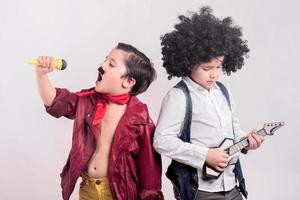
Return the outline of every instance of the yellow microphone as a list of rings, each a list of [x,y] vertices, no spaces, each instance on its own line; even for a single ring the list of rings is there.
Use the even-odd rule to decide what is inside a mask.
[[[67,65],[67,62],[63,59],[55,59],[53,62],[55,69],[59,70],[63,70],[66,69]],[[35,59],[31,59],[27,60],[27,63],[30,64],[34,65],[38,65],[38,61]]]

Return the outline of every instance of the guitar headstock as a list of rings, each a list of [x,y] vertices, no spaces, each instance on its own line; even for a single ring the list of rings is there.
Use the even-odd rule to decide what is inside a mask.
[[[275,131],[284,125],[284,122],[275,122],[271,123],[268,123],[264,124],[263,130],[264,129],[267,135],[273,135]]]

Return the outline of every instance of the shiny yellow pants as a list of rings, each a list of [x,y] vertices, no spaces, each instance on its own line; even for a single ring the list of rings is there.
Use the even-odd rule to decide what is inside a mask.
[[[79,196],[79,200],[112,200],[112,196],[111,191],[109,185],[109,181],[107,177],[96,179],[89,177],[85,172],[82,177],[82,181],[80,185]]]

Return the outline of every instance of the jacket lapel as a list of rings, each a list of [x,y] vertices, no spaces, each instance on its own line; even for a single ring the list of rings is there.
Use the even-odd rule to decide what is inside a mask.
[[[132,96],[128,104],[127,110],[120,120],[116,129],[115,135],[114,136],[114,140],[111,148],[110,169],[110,174],[114,171],[119,158],[123,153],[127,152],[130,146],[137,138],[140,134],[143,127],[147,122],[148,118],[148,114],[147,107],[143,104],[134,96]]]

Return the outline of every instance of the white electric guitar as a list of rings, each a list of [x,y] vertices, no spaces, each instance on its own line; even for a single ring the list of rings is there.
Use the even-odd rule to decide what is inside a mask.
[[[236,143],[235,144],[233,139],[225,138],[217,148],[223,149],[229,156],[229,161],[227,166],[236,163],[238,159],[241,150],[249,145],[248,139],[246,138],[240,140],[240,141]],[[257,131],[257,134],[261,136],[272,135],[274,134],[274,131],[278,129],[284,125],[284,122],[279,122],[275,123],[270,123],[264,124],[264,126],[261,130]],[[218,178],[222,172],[220,172],[211,167],[206,164],[205,164],[203,168],[203,174],[205,178]]]

